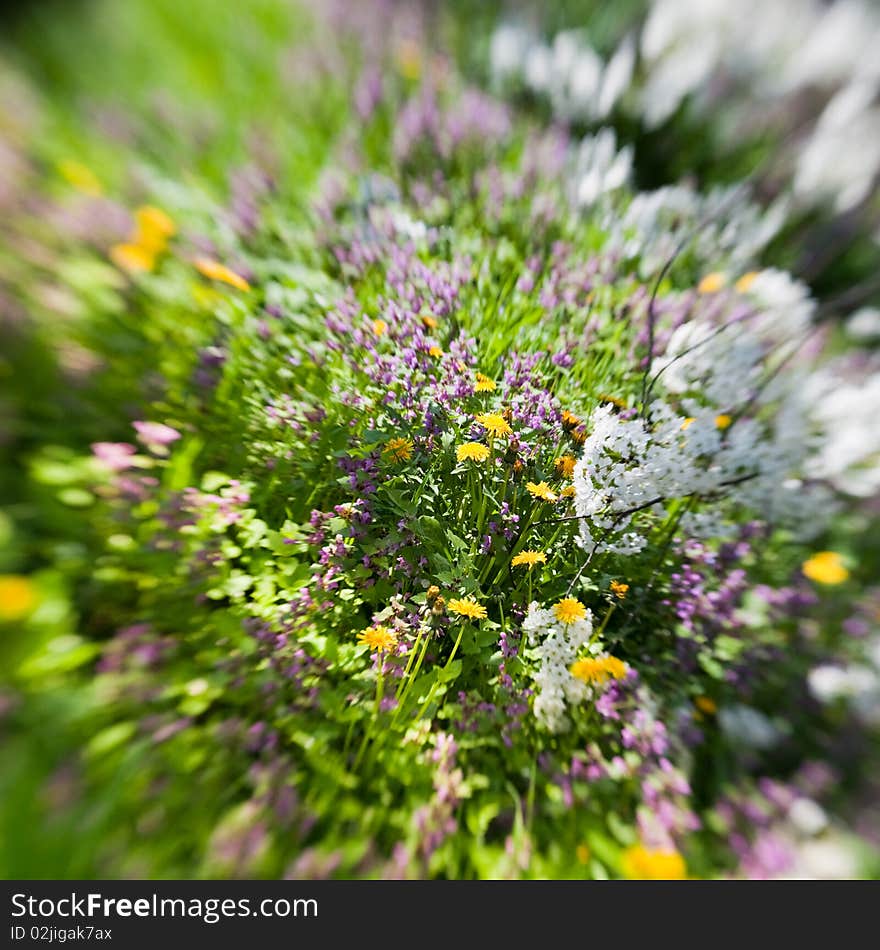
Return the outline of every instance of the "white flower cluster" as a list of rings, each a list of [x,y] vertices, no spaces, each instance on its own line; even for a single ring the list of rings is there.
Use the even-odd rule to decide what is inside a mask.
[[[534,680],[536,691],[534,712],[539,722],[552,732],[564,731],[570,725],[566,712],[567,702],[579,703],[588,695],[589,687],[571,674],[570,668],[575,661],[581,648],[589,644],[593,629],[591,611],[587,611],[585,619],[568,624],[559,623],[552,609],[543,609],[535,602],[531,602],[522,630],[528,635],[530,645],[535,646],[536,669]],[[598,644],[593,644],[591,650],[598,652]]]
[[[637,45],[627,34],[606,63],[590,44],[585,30],[566,30],[547,42],[523,25],[504,23],[495,30],[490,45],[490,68],[496,88],[520,87],[548,100],[556,117],[567,122],[600,123],[621,107],[636,113],[648,128],[656,128],[672,118],[685,101],[698,115],[712,112],[723,95],[727,120],[720,133],[734,142],[750,124],[764,126],[775,117],[792,113],[805,101],[828,100],[821,114],[810,123],[800,122],[801,134],[789,137],[795,152],[788,160],[795,170],[792,191],[799,203],[813,204],[829,199],[839,214],[856,207],[869,196],[880,167],[880,59],[875,52],[880,44],[880,12],[867,0],[739,0],[653,0]]]
[[[559,33],[548,46],[523,25],[503,24],[493,34],[490,46],[490,64],[493,80],[497,86],[522,85],[533,93],[548,98],[557,117],[569,121],[592,121],[606,117],[631,84],[636,56],[635,43],[627,36],[606,64],[591,46],[583,32],[573,30]]]
[[[813,668],[808,677],[809,690],[822,703],[846,702],[857,716],[870,725],[880,725],[880,636],[875,636],[865,649],[864,662],[838,666],[827,664]]]
[[[568,179],[571,203],[577,209],[590,208],[604,194],[614,191],[624,185],[630,177],[633,159],[632,145],[617,151],[615,131],[604,127],[596,135],[586,136],[573,151],[573,158]]]
[[[574,470],[575,512],[579,518],[581,541],[589,553],[637,554],[648,543],[645,535],[634,527],[634,519],[645,510],[666,517],[671,499],[720,497],[801,531],[801,535],[818,532],[833,508],[828,490],[805,480],[830,474],[834,458],[847,468],[864,458],[865,440],[854,433],[839,436],[840,452],[832,458],[822,441],[821,400],[816,400],[817,375],[786,365],[802,344],[814,308],[803,286],[780,271],[766,271],[754,278],[746,293],[750,306],[737,294],[734,315],[725,324],[723,310],[714,303],[674,331],[663,355],[654,362],[652,387],[664,395],[650,403],[646,418],[622,418],[607,405],[597,408],[590,419],[590,432]],[[724,536],[727,507],[687,512],[682,517],[682,528],[693,536]],[[878,422],[852,407],[855,420],[876,432]],[[837,398],[849,406],[851,401],[843,390]],[[880,445],[880,433],[867,445]],[[873,397],[865,405],[878,405]]]
[[[686,253],[706,269],[726,267],[736,271],[745,270],[785,224],[788,213],[787,200],[782,198],[764,210],[750,200],[748,189],[742,185],[715,188],[702,195],[688,186],[669,186],[654,191],[637,193],[625,209],[608,209],[603,224],[610,236],[610,244],[626,258],[638,261],[640,275],[646,278],[654,277],[669,259]]]

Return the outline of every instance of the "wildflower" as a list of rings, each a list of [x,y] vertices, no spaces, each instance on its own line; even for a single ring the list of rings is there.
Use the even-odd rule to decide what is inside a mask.
[[[476,375],[475,390],[477,392],[490,392],[496,390],[496,383],[486,375],[478,372]]]
[[[488,458],[490,453],[488,447],[478,442],[469,442],[461,445],[457,448],[456,455],[458,462],[468,461],[483,462]]]
[[[440,588],[435,585],[431,585],[426,592],[426,599],[428,603],[432,603],[439,597],[440,593]]]
[[[585,865],[590,861],[591,853],[589,846],[585,843],[581,843],[576,848],[576,857],[579,863]]]
[[[634,880],[683,880],[686,876],[686,867],[683,857],[675,850],[649,849],[640,844],[629,847],[623,854],[621,865],[625,877]]]
[[[582,420],[576,415],[567,410],[563,410],[561,418],[563,428],[569,431],[573,430],[582,424]]]
[[[439,346],[433,345],[428,350],[429,355],[435,358],[439,358],[443,356],[443,350]]]
[[[436,329],[438,325],[437,319],[430,315],[421,315],[421,321],[426,328],[431,329]]]
[[[501,414],[484,413],[475,416],[476,422],[485,428],[492,437],[501,437],[511,435],[513,430]]]
[[[694,698],[694,705],[699,711],[707,715],[713,716],[717,713],[718,709],[716,702],[708,696],[702,695]]]
[[[421,48],[415,40],[405,38],[398,46],[395,53],[395,58],[400,75],[405,79],[414,81],[418,79],[422,70],[422,53]]]
[[[562,488],[562,489],[559,493],[559,499],[567,498],[571,498],[575,496],[576,490],[574,485],[570,484]]]
[[[568,479],[572,478],[576,461],[575,457],[568,455],[564,455],[557,458],[554,463],[555,470],[559,476]]]
[[[18,620],[28,615],[37,604],[38,598],[36,587],[29,578],[18,575],[0,575],[0,621],[9,621]]]
[[[407,461],[411,458],[414,445],[412,440],[405,438],[397,437],[389,440],[386,444],[383,450],[383,454],[388,454],[394,462],[400,462]]]
[[[843,565],[841,556],[837,552],[829,551],[823,551],[817,553],[803,563],[802,570],[804,575],[815,582],[827,585],[836,585],[844,582],[850,577],[850,571]]]
[[[200,257],[193,263],[197,270],[207,278],[228,284],[242,291],[250,291],[250,285],[244,278],[224,265],[210,258]]]
[[[696,421],[695,417],[687,417],[682,423],[680,427],[681,431],[685,431]]]
[[[627,409],[627,403],[623,400],[614,396],[606,394],[599,394],[597,398],[599,402],[609,404],[619,409]]]
[[[396,646],[397,642],[396,634],[388,628],[381,625],[367,627],[358,636],[358,642],[369,646],[370,648],[379,652],[388,652]]]
[[[100,196],[104,191],[100,181],[91,169],[76,160],[66,159],[58,162],[57,167],[59,173],[71,186],[84,194],[94,197]]]
[[[176,227],[172,219],[162,210],[154,206],[140,206],[135,212],[136,228],[134,239],[134,243],[146,250],[157,254],[165,249],[169,238],[176,234]]]
[[[717,428],[723,431],[731,425],[733,420],[731,415],[726,414],[720,414],[715,417],[715,424]]]
[[[720,272],[713,272],[704,276],[700,281],[697,287],[697,291],[702,294],[708,294],[715,293],[724,288],[727,282],[726,275]]]
[[[587,435],[587,431],[585,426],[581,425],[574,429],[569,434],[574,442],[579,445],[583,445],[586,441]]]
[[[624,600],[629,589],[629,584],[612,580],[610,584],[610,591],[620,600]]]
[[[153,270],[155,263],[155,254],[135,243],[119,243],[112,246],[109,252],[110,260],[119,268],[130,273],[148,272]]]
[[[556,493],[552,490],[545,480],[539,483],[527,482],[526,487],[527,491],[534,497],[545,501],[552,502],[556,501],[558,497]]]
[[[372,327],[374,334],[378,337],[384,336],[388,330],[388,323],[382,319],[378,318],[372,321]]]
[[[133,457],[137,451],[135,446],[128,443],[94,442],[90,447],[95,458],[106,468],[114,472],[121,472],[134,466]]]
[[[137,433],[137,438],[145,445],[152,450],[164,450],[166,446],[181,438],[181,433],[175,429],[162,423],[143,421],[134,421],[132,424]]]
[[[585,619],[587,615],[587,609],[578,599],[568,597],[561,600],[553,606],[553,611],[556,618],[560,623],[568,625]]]
[[[625,677],[628,669],[625,663],[618,658],[611,655],[596,657],[590,657],[576,661],[570,669],[571,675],[587,684],[602,685],[610,679],[621,679]]]
[[[465,598],[451,600],[449,603],[449,610],[454,613],[472,619],[485,619],[487,615],[487,609],[479,604],[472,598],[467,597]]]
[[[535,551],[527,550],[518,554],[512,559],[511,564],[513,567],[525,565],[530,568],[539,563],[546,563],[546,554],[541,551]]]
[[[737,292],[743,294],[747,292],[752,286],[759,274],[757,271],[750,271],[741,276],[734,285]]]

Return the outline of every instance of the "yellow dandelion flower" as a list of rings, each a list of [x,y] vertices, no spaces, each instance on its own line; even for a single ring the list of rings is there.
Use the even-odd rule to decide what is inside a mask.
[[[384,320],[380,318],[372,320],[372,327],[374,334],[378,337],[384,336],[388,330],[388,323]]]
[[[153,252],[134,243],[119,243],[110,248],[109,256],[113,263],[122,270],[131,273],[140,273],[152,271],[155,265],[155,256]]]
[[[82,163],[75,160],[67,159],[58,162],[57,167],[59,173],[65,181],[78,191],[93,197],[103,195],[103,187],[100,181],[92,170]]]
[[[682,423],[680,427],[681,431],[685,431],[696,421],[695,417],[687,417]]]
[[[489,413],[484,413],[475,416],[476,422],[485,428],[492,437],[501,437],[511,435],[513,430],[503,416],[499,414]]]
[[[552,490],[546,480],[539,483],[529,482],[526,483],[526,490],[534,497],[549,502],[554,502],[558,499],[558,495]]]
[[[629,589],[629,584],[612,580],[610,584],[610,591],[620,600],[624,600]]]
[[[433,345],[429,348],[428,352],[430,356],[435,358],[439,358],[443,356],[443,350],[439,346]]]
[[[626,676],[628,669],[625,663],[616,657],[608,655],[597,657],[590,657],[576,661],[570,669],[571,675],[587,684],[603,685],[610,679],[621,679]]]
[[[15,575],[0,575],[0,621],[12,621],[21,619],[29,614],[35,607],[39,599],[37,589],[31,580],[25,576]]]
[[[649,849],[641,844],[629,847],[623,854],[621,864],[623,873],[626,878],[634,880],[684,880],[686,876],[686,865],[682,856],[675,850]]]
[[[694,698],[694,705],[700,712],[711,716],[716,714],[718,710],[716,702],[708,696],[702,695]]]
[[[561,623],[568,625],[585,619],[587,615],[586,607],[577,599],[568,597],[561,600],[553,606],[553,610],[557,620]]]
[[[173,221],[164,211],[157,207],[146,205],[138,208],[135,212],[136,229],[133,241],[143,248],[157,253],[164,250],[170,237],[176,233],[176,227]]]
[[[386,444],[383,450],[383,454],[389,455],[394,462],[400,462],[407,461],[411,458],[414,445],[413,441],[409,439],[400,437],[390,439]]]
[[[358,642],[367,645],[373,650],[380,652],[388,652],[396,646],[397,642],[397,637],[395,633],[385,626],[379,625],[368,627],[358,635]]]
[[[496,383],[486,375],[476,372],[475,391],[477,393],[494,391],[496,388]]]
[[[488,458],[490,453],[488,447],[479,442],[469,442],[461,445],[457,448],[456,455],[458,462],[468,461],[483,462]]]
[[[565,429],[570,431],[576,428],[582,424],[581,418],[567,410],[563,410],[561,417],[562,424]]]
[[[725,414],[720,414],[715,417],[715,426],[722,431],[728,428],[732,424],[733,420],[732,416]]]
[[[627,409],[627,403],[623,400],[614,396],[606,394],[601,394],[597,396],[599,403],[608,403],[620,409]]]
[[[554,467],[558,475],[566,479],[572,479],[576,463],[576,459],[572,456],[568,455],[564,455],[557,458],[554,462]]]
[[[518,554],[512,559],[511,564],[514,567],[525,565],[530,569],[538,563],[546,564],[546,554],[542,551],[535,551],[527,550]]]
[[[471,597],[454,599],[449,602],[448,608],[452,613],[472,619],[484,619],[488,616],[486,608],[479,604]]]
[[[713,272],[704,276],[697,285],[698,292],[702,294],[709,294],[718,292],[726,286],[727,278],[725,274],[720,272]]]
[[[759,275],[759,271],[751,271],[742,275],[736,282],[734,286],[736,291],[743,294],[748,292],[751,288],[754,282]]]
[[[576,493],[575,486],[573,485],[568,485],[563,487],[559,493],[559,499],[574,497]]]
[[[240,275],[219,262],[205,257],[200,257],[193,263],[197,270],[204,276],[210,279],[225,283],[241,291],[250,291],[250,284]]]
[[[850,572],[844,565],[841,555],[832,551],[822,551],[814,555],[803,563],[802,570],[804,575],[815,582],[826,585],[836,585],[844,582],[850,577]]]
[[[572,439],[576,444],[581,445],[585,443],[587,436],[587,429],[585,425],[581,425],[572,430],[569,434]]]
[[[431,329],[436,329],[439,324],[438,320],[434,317],[430,315],[424,314],[421,317],[421,321],[426,328]]]

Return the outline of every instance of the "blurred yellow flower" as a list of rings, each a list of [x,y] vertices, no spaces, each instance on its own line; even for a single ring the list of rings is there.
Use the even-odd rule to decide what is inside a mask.
[[[131,273],[140,273],[152,271],[155,265],[155,253],[134,243],[121,243],[110,247],[109,256],[113,263],[122,270]]]
[[[167,245],[168,239],[176,233],[176,227],[172,219],[162,210],[154,206],[145,205],[138,208],[135,212],[136,227],[133,242],[146,250],[156,253],[163,251]]]
[[[27,577],[19,575],[0,575],[0,620],[12,621],[21,619],[29,614],[37,604],[39,599],[37,589],[31,580]]]
[[[58,162],[57,167],[60,174],[65,181],[80,192],[95,197],[103,195],[103,186],[93,171],[81,162],[70,159],[65,159]]]
[[[735,283],[735,290],[740,293],[746,293],[751,287],[756,279],[759,275],[759,271],[751,271],[742,275]]]
[[[620,600],[624,600],[629,589],[629,584],[612,580],[610,584],[610,591]]]
[[[490,392],[496,390],[496,383],[486,375],[478,372],[476,373],[475,390],[477,392]]]
[[[802,564],[803,575],[816,582],[826,585],[836,585],[844,582],[850,577],[850,572],[844,565],[839,553],[831,551],[823,551],[817,553]]]
[[[733,421],[732,415],[724,414],[720,414],[715,417],[715,425],[718,429],[723,431],[730,427]]]
[[[201,256],[194,262],[194,266],[203,276],[229,285],[242,291],[250,291],[250,285],[243,277],[224,265],[215,260]]]
[[[710,697],[703,695],[695,697],[694,702],[695,707],[701,712],[707,715],[714,715],[717,713],[718,709],[716,702]]]
[[[676,850],[650,849],[641,844],[628,847],[622,856],[621,865],[624,877],[634,880],[684,880],[687,874],[685,860]]]
[[[610,679],[621,679],[625,677],[628,669],[625,663],[616,657],[610,655],[602,657],[590,657],[576,661],[570,669],[571,674],[576,678],[588,684],[603,684]]]
[[[720,272],[713,272],[704,276],[697,285],[698,292],[702,294],[709,294],[718,292],[726,286],[727,278],[725,274]]]
[[[387,333],[388,329],[388,323],[384,320],[380,318],[372,320],[372,328],[375,335],[381,337]]]

